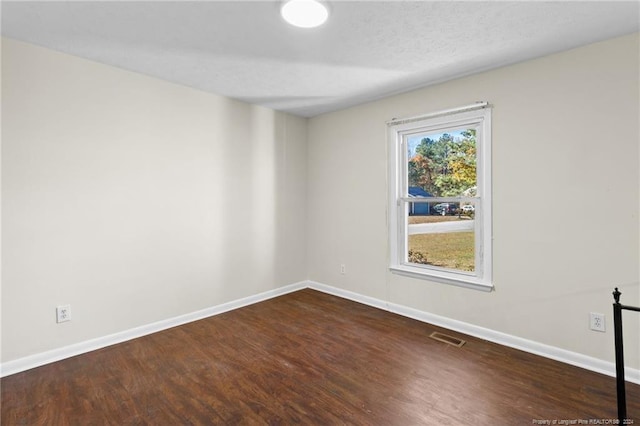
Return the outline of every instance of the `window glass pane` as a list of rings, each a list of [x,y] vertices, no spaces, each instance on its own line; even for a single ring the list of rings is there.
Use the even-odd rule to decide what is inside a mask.
[[[407,138],[407,175],[409,197],[418,195],[425,196],[445,197],[460,196],[475,196],[477,191],[476,166],[476,130],[471,128],[435,133],[429,133],[413,135]]]
[[[467,272],[475,272],[475,204],[470,202],[450,203],[409,202],[407,212],[407,259],[410,264],[426,265]]]
[[[389,122],[388,142],[389,162],[389,202],[388,209],[390,269],[394,273],[446,283],[485,290],[492,289],[491,168],[491,109],[488,103],[477,104]]]

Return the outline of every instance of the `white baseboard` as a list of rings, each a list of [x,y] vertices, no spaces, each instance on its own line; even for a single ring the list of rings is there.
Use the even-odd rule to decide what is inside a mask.
[[[164,320],[105,336],[18,359],[0,364],[0,378],[64,359],[92,351],[174,327],[223,313],[302,289],[307,288],[307,282],[299,282],[293,284],[201,310],[176,317]]]
[[[506,346],[586,369],[592,371],[610,376],[615,377],[615,363],[533,341],[452,319],[366,296],[313,281],[309,281],[307,287],[326,293],[361,303],[424,322],[428,323]],[[626,380],[633,383],[640,384],[640,370],[626,367],[625,372]]]
[[[312,281],[303,281],[198,311],[124,331],[11,361],[0,364],[0,377],[6,376],[126,341],[233,310],[302,289],[309,288],[401,315],[499,344],[531,353],[610,376],[615,377],[615,364],[610,362],[481,327],[363,295]],[[625,376],[627,381],[640,384],[640,370],[626,367]]]

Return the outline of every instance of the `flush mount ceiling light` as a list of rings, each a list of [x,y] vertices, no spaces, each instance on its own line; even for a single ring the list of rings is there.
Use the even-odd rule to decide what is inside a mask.
[[[281,8],[281,15],[286,21],[292,25],[303,28],[313,28],[321,25],[328,19],[328,9],[322,2],[315,0],[290,0],[283,2]]]

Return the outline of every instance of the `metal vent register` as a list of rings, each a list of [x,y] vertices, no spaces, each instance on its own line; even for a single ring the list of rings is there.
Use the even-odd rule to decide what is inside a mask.
[[[433,332],[429,337],[433,339],[453,346],[458,347],[462,347],[466,342],[466,341],[458,338],[441,333],[437,332]]]

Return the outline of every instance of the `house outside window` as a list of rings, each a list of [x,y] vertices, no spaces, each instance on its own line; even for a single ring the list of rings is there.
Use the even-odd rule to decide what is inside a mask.
[[[411,118],[389,121],[389,226],[390,268],[392,272],[444,283],[488,291],[492,290],[491,249],[491,110],[488,103],[483,102],[468,106]]]

